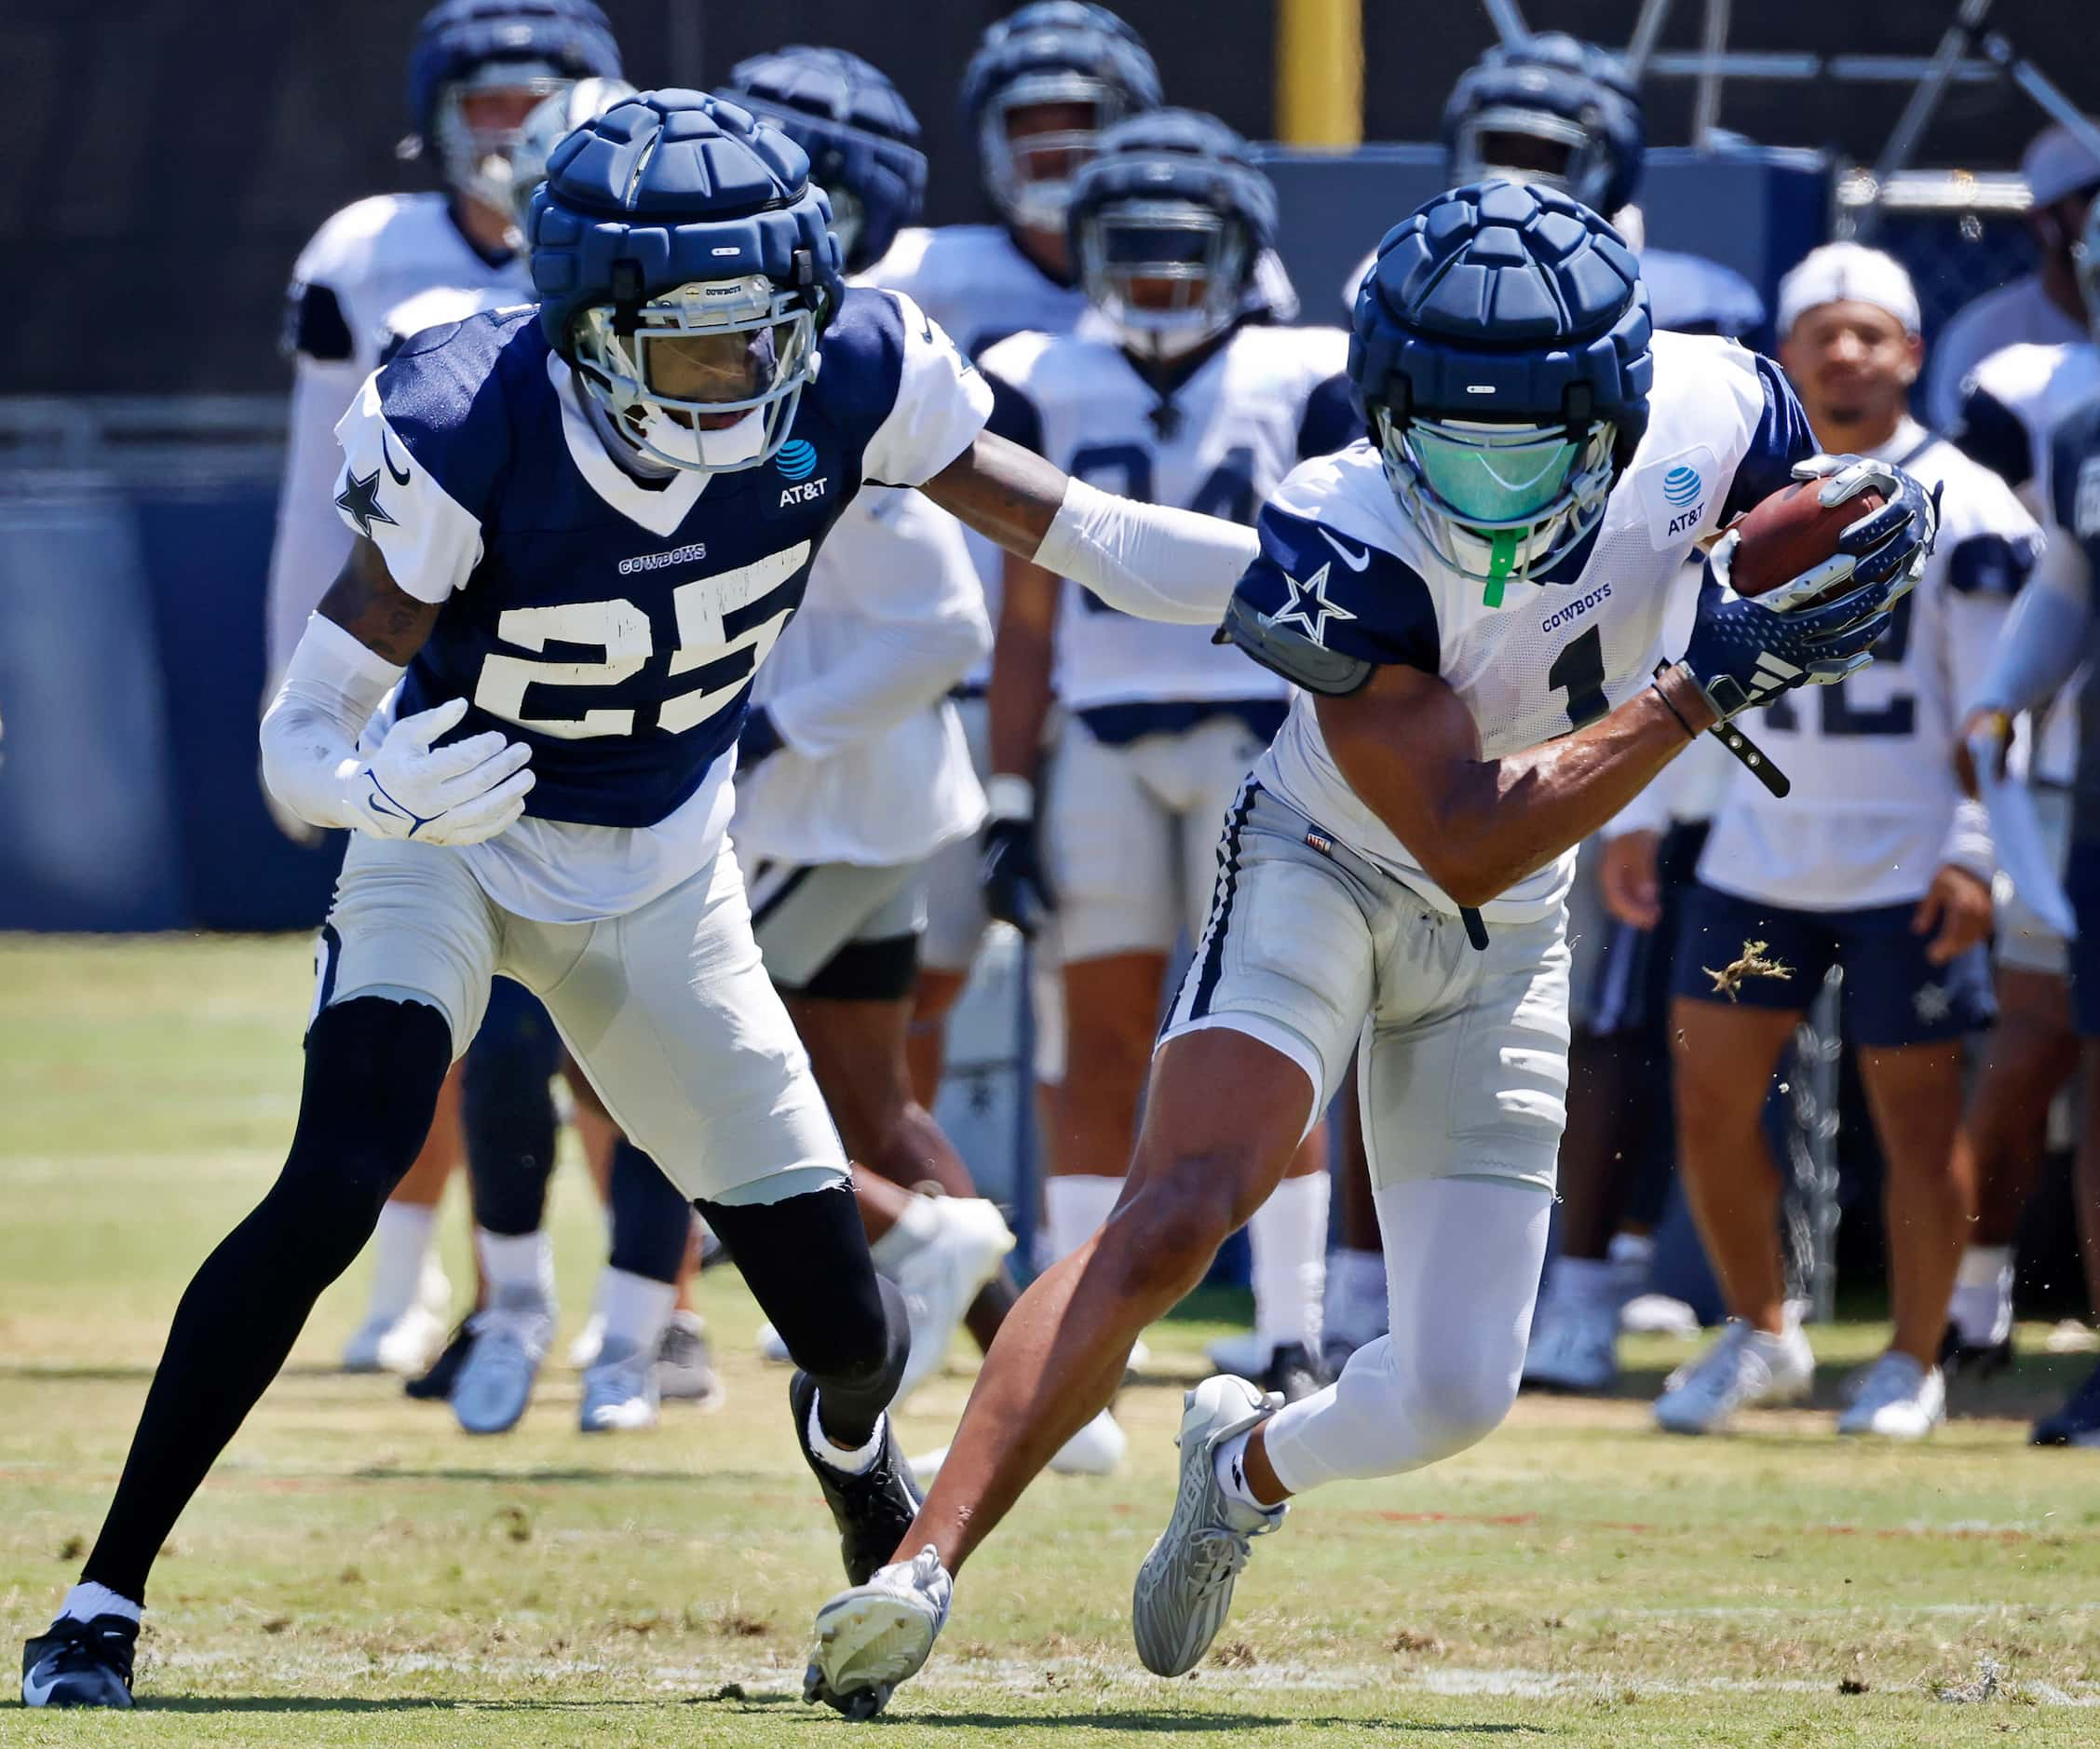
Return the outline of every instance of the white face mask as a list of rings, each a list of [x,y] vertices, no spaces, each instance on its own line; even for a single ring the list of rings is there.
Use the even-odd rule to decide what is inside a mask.
[[[708,430],[680,423],[663,409],[651,407],[629,415],[622,427],[638,427],[647,454],[654,454],[676,467],[704,472],[740,468],[758,459],[765,444],[767,421],[760,410],[752,410],[728,428]]]

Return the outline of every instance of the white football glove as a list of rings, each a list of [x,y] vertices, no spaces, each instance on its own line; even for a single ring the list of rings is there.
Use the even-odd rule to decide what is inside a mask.
[[[496,835],[520,818],[535,776],[528,766],[531,748],[492,730],[434,751],[432,744],[462,720],[468,703],[461,698],[396,721],[370,761],[343,767],[345,823],[376,837],[452,846],[476,845]]]

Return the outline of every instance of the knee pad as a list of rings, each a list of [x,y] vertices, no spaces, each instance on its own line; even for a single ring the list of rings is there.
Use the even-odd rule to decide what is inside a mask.
[[[824,1385],[857,1392],[881,1391],[884,1403],[901,1376],[909,1347],[909,1332],[901,1295],[874,1270],[852,1191],[842,1184],[766,1204],[731,1205],[709,1201],[698,1206],[725,1247],[796,1364]]]
[[[299,1121],[278,1186],[324,1224],[332,1219],[358,1229],[358,1244],[376,1222],[379,1208],[412,1165],[428,1132],[440,1088],[451,1064],[450,1024],[434,1006],[361,996],[324,1009],[309,1029]]]

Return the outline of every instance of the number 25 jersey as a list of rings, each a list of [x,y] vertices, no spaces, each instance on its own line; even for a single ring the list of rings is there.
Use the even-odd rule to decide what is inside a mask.
[[[1660,332],[1654,337],[1655,371],[1648,427],[1592,534],[1534,581],[1504,583],[1500,605],[1489,605],[1485,586],[1449,568],[1402,510],[1368,441],[1294,469],[1260,515],[1261,552],[1238,587],[1239,597],[1265,617],[1333,650],[1377,666],[1405,665],[1443,678],[1470,710],[1485,759],[1517,753],[1580,727],[1641,692],[1661,658],[1672,595],[1698,575],[1686,566],[1697,545],[1788,481],[1792,464],[1816,451],[1806,417],[1777,365],[1727,340]],[[1323,832],[1370,858],[1447,913],[1459,908],[1424,872],[1418,860],[1351,789],[1325,745],[1312,696],[1300,693],[1274,743],[1253,769],[1256,780],[1297,807]],[[1548,915],[1561,902],[1573,871],[1572,849],[1479,909],[1487,920],[1522,921]]]
[[[337,429],[345,457],[335,501],[345,521],[376,545],[398,586],[440,611],[398,692],[400,716],[464,697],[470,705],[457,737],[495,728],[531,745],[536,781],[522,821],[465,855],[488,894],[506,908],[549,922],[614,915],[646,902],[711,861],[726,820],[731,755],[754,674],[799,604],[817,549],[864,480],[905,487],[924,483],[967,448],[989,414],[990,390],[942,333],[905,298],[855,288],[820,337],[820,364],[773,460],[745,471],[637,480],[609,454],[601,414],[584,404],[570,367],[548,345],[534,309],[498,311],[416,336],[366,385]]]

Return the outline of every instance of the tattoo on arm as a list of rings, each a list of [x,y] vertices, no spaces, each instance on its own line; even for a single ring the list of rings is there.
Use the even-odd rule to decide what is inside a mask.
[[[927,496],[968,525],[1023,559],[1033,559],[1063,502],[1068,477],[1055,466],[1009,440],[985,432],[922,489]]]
[[[405,667],[425,643],[440,611],[439,606],[420,601],[400,589],[391,576],[377,548],[367,538],[358,537],[344,568],[318,604],[318,612],[346,630],[380,657],[398,667]]]

